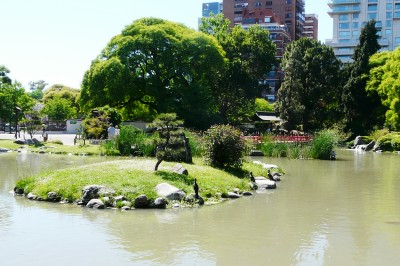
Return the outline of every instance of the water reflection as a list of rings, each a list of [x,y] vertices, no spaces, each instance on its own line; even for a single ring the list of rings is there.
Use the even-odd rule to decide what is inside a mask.
[[[57,265],[113,264],[121,265],[271,265],[394,265],[400,258],[400,207],[400,173],[399,156],[370,153],[355,153],[351,151],[338,152],[338,160],[332,161],[265,159],[265,162],[280,165],[287,173],[276,189],[257,192],[252,196],[227,202],[223,204],[195,209],[139,210],[124,212],[117,210],[94,210],[68,205],[29,201],[21,197],[12,197],[9,193],[18,178],[38,171],[95,162],[106,158],[64,156],[53,156],[11,153],[0,156],[0,248],[0,260],[3,265],[14,265],[28,262],[32,265],[47,265],[50,257],[57,257]],[[96,254],[96,256],[87,256],[81,254]]]

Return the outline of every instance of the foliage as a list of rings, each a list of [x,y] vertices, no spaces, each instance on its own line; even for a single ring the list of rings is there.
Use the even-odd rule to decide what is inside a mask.
[[[205,162],[212,166],[219,167],[230,167],[239,168],[242,164],[242,160],[244,155],[246,151],[246,146],[244,141],[241,137],[241,131],[232,126],[228,125],[214,125],[204,133],[204,139],[205,151],[204,158]]]
[[[344,114],[344,122],[346,125],[346,130],[352,132],[353,136],[358,135],[364,135],[376,125],[380,126],[380,125],[384,120],[382,107],[377,92],[373,90],[369,90],[369,94],[366,90],[367,83],[371,67],[369,64],[369,58],[381,48],[378,42],[379,37],[375,25],[376,21],[372,20],[367,22],[361,33],[359,40],[359,43],[355,49],[353,57],[353,63],[349,65],[348,70],[349,77],[343,88],[342,98]]]
[[[320,159],[327,160],[331,159],[331,157],[338,142],[339,138],[339,137],[336,131],[332,130],[324,130],[319,132],[318,132],[315,136],[311,144],[310,156],[314,159]]]
[[[268,101],[263,98],[256,98],[255,101],[255,111],[260,111],[273,112],[274,110],[274,104],[269,103]]]
[[[75,108],[78,114],[80,110],[78,100],[80,94],[80,90],[73,88],[60,84],[55,84],[45,91],[43,97],[43,101],[46,105],[51,100],[59,98],[64,99],[70,103],[71,107]]]
[[[389,133],[378,138],[377,143],[377,147],[378,145],[380,149],[384,151],[389,151],[400,150],[400,134],[398,133]]]
[[[30,96],[34,99],[38,101],[42,100],[44,94],[44,90],[45,88],[48,84],[43,80],[39,80],[37,81],[33,81],[29,82],[29,88],[31,91]]]
[[[108,137],[107,129],[111,124],[115,126],[121,123],[122,117],[120,113],[116,108],[112,108],[108,106],[103,106],[92,110],[88,115],[83,122],[83,131],[86,138],[93,138],[97,139],[101,138],[106,140]]]
[[[371,139],[376,141],[381,137],[390,133],[390,131],[386,128],[384,129],[376,130],[374,131],[370,134],[371,138]]]
[[[10,70],[3,65],[0,65],[0,85],[3,84],[12,84],[12,82],[11,78],[8,77],[8,75],[10,72]]]
[[[184,132],[186,137],[189,139],[189,143],[193,158],[194,157],[202,157],[205,151],[203,137],[201,132],[198,132],[189,130],[185,130]]]
[[[278,92],[278,100],[276,104],[276,110],[280,117],[288,122],[286,126],[288,130],[295,129],[298,125],[303,125],[303,130],[307,131],[319,129],[330,126],[337,118],[337,113],[339,101],[337,97],[339,92],[340,76],[340,63],[334,54],[332,48],[325,45],[318,41],[305,38],[303,38],[291,43],[286,50],[282,63],[282,67],[285,71],[285,76],[282,84]]]
[[[118,150],[114,139],[110,139],[112,140],[105,140],[105,141],[101,143],[101,149],[104,150],[104,154],[110,156],[116,156],[123,155],[125,154],[120,154],[122,153]]]
[[[269,32],[256,25],[251,26],[247,31],[239,26],[229,29],[229,20],[225,18],[223,14],[217,14],[206,18],[202,18],[202,22],[200,26],[200,31],[214,36],[225,51],[227,62],[224,68],[220,70],[220,75],[214,87],[213,95],[217,101],[217,106],[219,115],[223,123],[240,123],[247,117],[249,112],[254,110],[254,101],[260,86],[260,82],[276,63],[275,55],[276,53],[276,46],[269,38]]]
[[[137,128],[130,126],[121,126],[120,133],[115,140],[115,144],[121,155],[136,155],[153,156],[155,155],[155,151],[154,138],[141,130]]]
[[[42,114],[43,114],[47,115],[50,120],[57,121],[63,121],[67,119],[75,118],[77,113],[77,112],[76,108],[72,106],[70,101],[64,98],[58,96],[51,99],[47,100],[43,109],[41,110]]]
[[[261,143],[257,144],[257,148],[263,152],[264,156],[271,157],[286,157],[294,159],[306,158],[310,158],[310,148],[309,144],[298,143],[284,142],[279,142],[275,141],[273,137],[269,136],[264,136]]]
[[[387,51],[375,54],[370,59],[369,66],[371,67],[369,79],[367,83],[367,91],[370,93],[374,92],[379,96],[381,103],[385,108],[385,125],[395,130],[400,130],[400,90],[398,89],[400,84],[400,72],[399,68],[400,50],[397,49],[391,52]]]
[[[183,161],[189,163],[193,160],[190,152],[190,148],[186,145],[187,143],[186,138],[183,133],[181,128],[180,128],[183,124],[183,120],[178,120],[176,113],[165,113],[157,116],[153,123],[148,125],[148,127],[156,129],[158,133],[159,137],[156,141],[156,156],[158,160],[155,166],[155,171],[157,171],[159,166],[161,162],[165,160],[172,161]]]
[[[89,70],[84,74],[80,101],[81,105],[87,108],[91,108],[108,104],[112,107],[125,108],[130,111],[139,103],[149,106],[149,111],[160,113],[174,112],[184,119],[189,126],[198,125],[202,123],[210,124],[209,118],[213,111],[213,100],[211,93],[213,83],[224,63],[224,52],[214,38],[203,33],[197,32],[183,25],[156,18],[144,18],[135,21],[129,25],[118,35],[113,37],[97,58],[92,63]]]

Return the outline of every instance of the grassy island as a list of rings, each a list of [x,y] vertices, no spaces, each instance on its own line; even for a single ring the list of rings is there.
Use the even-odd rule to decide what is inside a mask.
[[[195,177],[200,188],[199,193],[206,203],[218,202],[222,197],[236,188],[240,191],[246,191],[250,190],[250,180],[248,176],[249,171],[253,171],[255,175],[265,175],[265,171],[258,165],[249,162],[245,162],[242,169],[230,172],[220,169],[213,168],[202,163],[201,159],[195,159],[193,164],[186,164],[182,163],[182,166],[188,170],[189,175],[183,175],[172,172],[175,162],[163,162],[158,171],[154,171],[154,167],[156,163],[156,159],[148,158],[133,158],[135,159],[118,160],[99,163],[73,168],[43,172],[33,176],[27,177],[17,181],[16,188],[24,190],[24,194],[32,193],[42,200],[48,200],[48,192],[55,192],[60,196],[62,200],[71,203],[79,200],[82,196],[82,190],[85,186],[94,184],[104,186],[113,192],[111,197],[122,195],[131,202],[139,195],[145,194],[150,201],[158,198],[155,188],[157,184],[165,182],[183,190],[188,195],[193,193],[193,183]]]

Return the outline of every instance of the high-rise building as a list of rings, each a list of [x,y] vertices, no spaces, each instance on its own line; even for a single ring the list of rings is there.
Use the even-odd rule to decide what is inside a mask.
[[[304,0],[266,0],[262,1],[258,0],[223,0],[223,12],[226,18],[230,20],[232,26],[237,25],[241,25],[244,23],[244,19],[253,20],[254,24],[260,24],[268,21],[268,15],[263,17],[263,13],[258,17],[255,16],[257,9],[262,11],[268,9],[273,11],[279,19],[287,28],[292,40],[296,40],[303,37],[305,16],[304,18]]]
[[[315,14],[306,14],[305,17],[304,32],[304,36],[309,38],[312,39],[318,40],[318,16]]]
[[[215,15],[216,15],[222,12],[222,3],[220,2],[211,2],[209,3],[203,3],[202,6],[202,17],[209,17],[211,13]]]
[[[359,44],[359,36],[367,21],[375,20],[378,33],[380,37],[378,41],[381,46],[381,50],[386,50],[393,51],[400,43],[400,0],[331,0],[328,4],[331,10],[327,13],[333,18],[333,31],[332,40],[327,40],[326,44],[331,46],[334,50],[336,56],[344,62],[351,62],[354,49]]]

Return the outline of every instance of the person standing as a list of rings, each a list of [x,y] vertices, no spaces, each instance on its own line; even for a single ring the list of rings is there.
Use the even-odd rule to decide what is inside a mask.
[[[113,139],[115,135],[115,129],[113,125],[114,124],[110,124],[110,126],[107,131],[108,133],[108,139]]]

